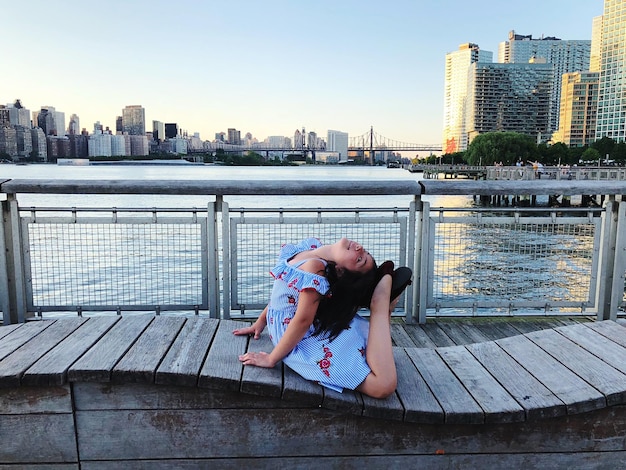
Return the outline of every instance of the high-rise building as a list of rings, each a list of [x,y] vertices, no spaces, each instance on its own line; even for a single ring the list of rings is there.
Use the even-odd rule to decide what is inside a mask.
[[[144,136],[146,131],[145,126],[145,109],[140,105],[128,105],[122,111],[122,131],[131,135],[139,135]]]
[[[159,121],[153,120],[152,123],[152,128],[153,140],[158,141],[164,141],[166,137],[165,136],[165,128],[164,123]]]
[[[553,134],[552,142],[561,142],[570,147],[579,147],[587,145],[595,141],[597,115],[599,72],[584,71],[564,74],[562,80],[562,85],[560,109],[560,126],[558,131]]]
[[[228,128],[227,130],[228,138],[228,142],[231,144],[236,145],[240,145],[241,143],[240,131],[234,128]]]
[[[340,162],[347,162],[348,158],[348,151],[349,137],[348,133],[343,132],[334,130],[327,130],[327,150],[333,152],[338,152]]]
[[[130,139],[131,151],[130,155],[135,156],[145,156],[149,154],[149,148],[148,141],[146,135],[130,135]]]
[[[54,135],[59,136],[64,135],[64,113],[58,112],[51,106],[45,106],[38,112],[34,112],[33,115],[36,116],[34,120],[37,126],[43,130],[45,135]]]
[[[5,107],[4,105],[0,105],[0,127],[10,127],[11,125],[11,121],[9,108]]]
[[[470,68],[472,64],[480,61],[489,63],[493,62],[493,53],[488,51],[482,51],[477,44],[467,43],[459,46],[459,50],[446,54],[444,93],[443,153],[452,153],[466,150],[468,143],[467,128],[465,123],[468,87]]]
[[[591,47],[591,40],[564,40],[554,37],[543,37],[533,39],[532,35],[519,35],[510,30],[508,40],[500,43],[498,53],[498,62],[521,64],[530,62],[535,63],[545,62],[552,65],[554,69],[554,75],[550,108],[550,133],[559,128],[559,107],[561,92],[562,75],[566,73],[589,70]]]
[[[465,121],[470,143],[476,135],[488,132],[499,131],[511,131],[529,135],[541,141],[549,131],[550,102],[553,79],[553,69],[550,64],[534,63],[517,64],[505,63],[488,63],[478,62],[471,65]]]
[[[68,127],[67,132],[68,135],[76,135],[80,134],[81,129],[80,126],[80,121],[79,117],[75,114],[71,114],[69,123]]]
[[[12,158],[18,156],[17,135],[16,130],[12,127],[8,126],[0,125],[0,152],[1,158],[6,158],[7,155]],[[8,119],[8,112],[7,114],[7,121]]]
[[[596,132],[596,139],[607,137],[619,142],[626,142],[626,40],[626,2],[622,0],[605,0],[601,33],[601,52],[598,105]]]
[[[88,153],[89,157],[93,157],[104,156],[108,157],[112,156],[111,149],[112,136],[109,133],[105,134],[100,131],[94,131],[94,133],[89,136],[88,147]]]
[[[48,160],[47,147],[46,137],[44,131],[39,127],[34,127],[31,131],[33,149],[35,156],[41,159],[45,162],[49,161]]]
[[[165,137],[166,139],[170,139],[175,138],[177,137],[179,133],[178,126],[176,123],[165,123],[164,125]]]
[[[294,133],[294,137],[293,141],[295,150],[296,149],[302,149],[304,145],[303,138],[304,132],[304,128],[301,134],[301,131],[297,129]]]
[[[22,106],[21,102],[18,98],[12,105],[8,105],[9,112],[11,124],[17,126],[22,126],[30,129],[32,126],[30,119],[30,111]]]
[[[598,16],[593,18],[592,25],[592,32],[591,47],[590,56],[589,71],[594,72],[599,72],[600,70],[601,55],[602,37],[602,16]]]
[[[30,157],[33,149],[31,131],[30,127],[17,125],[13,126],[16,132],[17,152],[18,156],[25,158]]]

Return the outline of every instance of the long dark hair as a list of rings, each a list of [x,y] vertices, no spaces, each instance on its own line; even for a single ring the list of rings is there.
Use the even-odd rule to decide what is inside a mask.
[[[376,282],[376,267],[365,273],[343,270],[339,274],[336,268],[336,263],[328,262],[326,267],[325,274],[330,286],[329,292],[320,300],[314,322],[315,329],[313,335],[328,334],[330,342],[337,337],[339,333],[347,328],[359,309],[369,305]]]

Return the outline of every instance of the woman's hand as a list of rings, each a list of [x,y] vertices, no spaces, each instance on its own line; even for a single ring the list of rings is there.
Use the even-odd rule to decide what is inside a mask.
[[[239,356],[239,360],[245,365],[251,365],[259,367],[272,368],[276,365],[276,362],[271,359],[270,354],[263,352],[249,352]]]
[[[391,313],[395,307],[398,301],[398,298],[390,300],[392,279],[391,275],[385,273],[375,287],[370,305],[370,310],[372,313],[377,312],[386,312]]]
[[[233,330],[233,334],[238,335],[244,335],[253,336],[255,340],[259,338],[266,325],[266,322],[260,318],[253,324],[249,327],[241,328]]]

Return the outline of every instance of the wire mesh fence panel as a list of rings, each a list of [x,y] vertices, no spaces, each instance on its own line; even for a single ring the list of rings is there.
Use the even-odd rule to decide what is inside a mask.
[[[267,218],[241,219],[233,218],[231,226],[231,250],[233,257],[231,261],[231,308],[235,310],[256,309],[263,308],[269,300],[273,281],[269,272],[277,260],[281,246],[286,243],[296,243],[309,237],[317,237],[325,244],[333,243],[343,237],[354,240],[363,245],[366,250],[370,252],[378,264],[388,259],[401,264],[406,263],[406,217],[396,218],[388,217],[360,217],[358,221],[353,218],[325,218],[321,221],[315,217],[307,218],[282,218],[280,222]]]
[[[60,223],[27,223],[28,231],[32,300],[34,309],[48,310],[66,306],[80,306],[86,309],[106,309],[119,306],[125,309],[170,308],[204,304],[202,263],[204,231],[201,224],[182,223],[178,220],[165,223],[80,223],[76,224]]]
[[[594,264],[596,260],[599,226],[599,217],[594,221],[584,218],[576,220],[554,221],[537,218],[521,219],[516,221],[492,220],[483,216],[480,220],[465,218],[441,220],[434,219],[433,241],[431,291],[429,306],[438,308],[483,306],[502,307],[578,307],[591,304],[595,279]]]

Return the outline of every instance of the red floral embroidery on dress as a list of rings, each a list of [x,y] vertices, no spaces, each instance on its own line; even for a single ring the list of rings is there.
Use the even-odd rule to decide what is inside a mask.
[[[365,356],[366,352],[366,348],[364,347],[362,347],[358,349],[362,356]]]
[[[294,296],[292,295],[288,295],[288,303],[291,304],[295,304],[296,302],[296,300]]]
[[[333,355],[329,348],[324,346],[323,349],[324,354],[324,358],[317,362],[319,366],[322,371],[322,373],[328,377],[330,377],[330,373],[328,369],[330,368],[331,364],[331,363],[330,359]]]
[[[318,246],[316,244],[312,244],[310,245],[311,249],[316,249]]]
[[[290,323],[291,319],[292,318],[288,317],[283,320],[283,324],[288,325]]]
[[[288,285],[289,288],[293,288],[297,283],[298,282],[298,278],[294,278]]]
[[[314,285],[319,286],[320,284],[319,280],[315,279],[313,279],[313,281]]]

